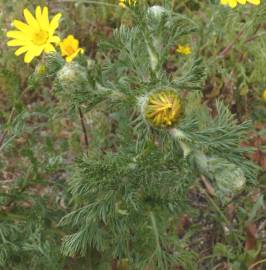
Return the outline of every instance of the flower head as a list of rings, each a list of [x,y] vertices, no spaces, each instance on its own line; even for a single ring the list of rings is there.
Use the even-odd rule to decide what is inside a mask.
[[[191,54],[191,47],[187,45],[181,46],[183,45],[177,45],[176,52],[180,54],[187,55]]]
[[[260,0],[220,0],[220,4],[230,6],[228,7],[234,8],[236,7],[238,3],[244,5],[247,3],[250,3],[254,5],[258,5],[260,4]]]
[[[265,89],[262,94],[262,98],[266,103],[266,89]]]
[[[7,37],[12,38],[7,44],[8,46],[21,47],[14,52],[18,56],[25,53],[24,61],[27,63],[31,62],[33,58],[38,56],[44,51],[45,53],[54,52],[55,49],[52,43],[57,44],[60,42],[60,38],[54,34],[55,30],[58,28],[61,15],[60,13],[56,14],[52,19],[50,23],[48,13],[48,8],[44,6],[43,11],[39,5],[35,11],[35,18],[28,9],[24,9],[24,15],[26,23],[18,20],[14,20],[13,23],[14,27],[18,30],[7,32]]]
[[[70,62],[80,53],[84,53],[84,50],[81,48],[79,48],[79,41],[76,39],[75,39],[73,35],[68,35],[68,37],[63,40],[60,44],[61,53],[63,57],[66,57],[66,61],[69,62]]]
[[[156,127],[171,127],[179,118],[181,114],[181,101],[179,97],[174,90],[160,90],[156,91],[147,97],[147,99],[144,104],[143,111],[145,119],[152,125]]]
[[[129,6],[135,6],[137,1],[138,0],[119,0],[119,1],[118,5],[122,8],[126,8],[127,4]]]

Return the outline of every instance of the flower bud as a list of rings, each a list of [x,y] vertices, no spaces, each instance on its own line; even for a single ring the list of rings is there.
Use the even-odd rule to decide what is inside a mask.
[[[42,63],[38,65],[37,64],[35,71],[35,72],[38,76],[42,76],[46,74],[47,69],[46,66]]]
[[[152,92],[145,97],[141,99],[141,106],[142,114],[146,122],[147,122],[152,126],[159,128],[167,128],[171,127],[180,119],[182,110],[181,105],[181,99],[174,90],[170,89],[163,89],[161,90],[157,90]]]
[[[220,170],[215,173],[215,177],[217,185],[217,186],[222,193],[236,193],[241,191],[244,187],[245,186],[246,180],[245,176],[241,168],[238,167],[234,164],[229,164],[222,170]]]
[[[88,83],[88,79],[86,71],[86,69],[78,64],[79,63],[70,62],[72,63],[66,63],[63,67],[57,74],[57,78],[60,85],[64,90],[77,90],[82,88]]]
[[[55,93],[59,99],[59,100],[67,103],[71,105],[71,107],[74,105],[79,105],[85,101],[87,101],[89,92],[88,93],[89,85],[87,71],[84,67],[75,62],[65,63],[65,64],[61,70],[57,74],[56,80],[54,86]]]
[[[240,167],[233,163],[223,158],[215,157],[209,157],[202,153],[196,152],[194,157],[195,161],[200,173],[214,180],[215,180],[217,187],[221,194],[231,194],[236,193],[240,191],[244,188],[246,181],[245,175]]]

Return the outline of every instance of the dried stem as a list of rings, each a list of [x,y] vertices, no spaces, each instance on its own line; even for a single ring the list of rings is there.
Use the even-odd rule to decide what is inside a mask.
[[[86,128],[85,124],[84,117],[83,113],[80,107],[78,107],[80,119],[81,123],[84,136],[86,147],[87,150],[89,146],[89,144],[88,137]]]

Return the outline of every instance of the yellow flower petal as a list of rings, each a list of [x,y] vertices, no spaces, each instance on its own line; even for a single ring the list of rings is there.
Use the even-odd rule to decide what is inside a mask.
[[[26,46],[22,47],[21,47],[15,51],[15,55],[18,56],[26,52],[27,50],[28,52],[28,47]]]
[[[238,4],[239,3],[243,5],[247,3],[245,2],[248,0],[238,0]]]
[[[68,57],[67,56],[65,60],[67,61],[65,62],[72,62],[74,57],[73,56],[69,56]]]
[[[59,25],[59,21],[62,15],[63,14],[59,13],[55,15],[52,19],[50,23],[50,31],[52,32],[51,34],[57,29]]]
[[[31,43],[27,41],[25,41],[14,39],[15,40],[11,40],[7,42],[7,45],[11,47],[22,46],[28,45]]]
[[[73,48],[76,50],[78,49],[79,45],[79,41],[76,39],[75,39],[73,35],[69,35],[68,38],[68,42],[70,42],[71,43]]]
[[[17,29],[21,31],[27,36],[29,36],[29,34],[33,33],[33,29],[28,25],[18,20],[14,20],[13,23],[13,24]]]
[[[262,94],[262,98],[266,103],[266,89],[265,89]]]
[[[248,2],[255,5],[259,5],[261,1],[259,0],[247,0]]]
[[[237,5],[237,0],[229,0],[229,5],[231,8],[235,8]]]
[[[19,40],[28,40],[28,37],[26,36],[25,35],[23,32],[19,31],[8,31],[6,35],[7,37],[12,38]]]
[[[220,0],[220,4],[230,6],[228,7],[234,8],[239,4],[244,5],[248,3],[255,5],[258,5],[262,2],[259,0]]]
[[[67,57],[66,56],[66,61],[69,62],[71,62],[79,53],[83,53],[85,51],[82,49],[78,49],[75,53]]]
[[[39,30],[39,25],[35,18],[33,16],[28,9],[24,9],[23,13],[27,23],[28,23],[28,25],[37,30],[38,28]]]
[[[29,51],[28,50],[24,57],[24,62],[26,63],[30,63],[33,59],[35,56],[34,54],[33,54]]]
[[[59,44],[61,40],[60,39],[58,36],[52,36],[49,40],[49,42],[54,43],[57,45],[58,44]]]
[[[29,49],[34,56],[39,56],[43,51],[45,47],[46,46],[31,46]]]
[[[229,0],[220,0],[220,4],[223,5],[227,5],[227,1]]]
[[[44,29],[48,29],[49,27],[49,22],[48,13],[48,9],[49,8],[45,7],[44,6],[41,18],[41,28]]]
[[[46,45],[44,51],[45,49],[45,53],[55,52],[56,51],[53,45],[52,44],[48,44]]]
[[[42,14],[41,7],[39,6],[37,6],[35,11],[35,15],[37,20],[39,24],[40,26],[41,24]]]

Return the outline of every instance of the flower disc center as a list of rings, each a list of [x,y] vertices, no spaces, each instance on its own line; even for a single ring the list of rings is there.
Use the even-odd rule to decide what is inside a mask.
[[[36,45],[43,45],[48,41],[49,37],[49,33],[46,31],[40,29],[39,31],[34,32],[32,39],[32,42]]]
[[[71,46],[69,45],[65,47],[65,50],[68,56],[70,56],[75,53],[76,50]]]

